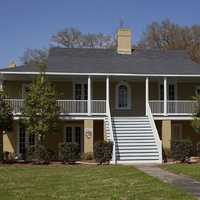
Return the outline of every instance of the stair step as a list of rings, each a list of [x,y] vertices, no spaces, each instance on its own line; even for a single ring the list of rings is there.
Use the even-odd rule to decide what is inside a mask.
[[[133,141],[135,142],[125,142],[127,143],[124,142],[120,143],[116,142],[115,144],[118,146],[122,147],[123,146],[136,146],[141,145],[139,146],[146,145],[154,145],[155,147],[156,143],[151,141],[149,142],[139,142]]]
[[[117,159],[121,161],[122,160],[155,160],[159,159],[159,156],[133,156],[129,157],[125,156],[127,157],[123,156],[125,157],[120,157],[116,156]]]
[[[158,148],[154,145],[152,146],[147,145],[145,146],[128,146],[120,147],[122,146],[118,147],[120,146],[116,147],[116,148],[121,151],[122,151],[129,150],[127,151],[131,150],[129,151],[136,150],[154,150]]]
[[[151,129],[151,127],[148,123],[148,125],[132,125],[134,124],[128,125],[119,125],[113,124],[113,127],[116,128],[125,128],[134,129],[147,128]]]
[[[153,149],[127,149],[129,150],[125,149],[121,149],[119,154],[128,153],[150,153],[148,152],[153,153],[158,153],[158,152],[157,148]]]
[[[154,137],[153,134],[154,133],[130,133],[128,134],[118,134],[114,136],[120,138],[131,137],[129,138],[135,137],[139,137],[137,136],[142,137],[151,137],[149,136]]]
[[[117,133],[115,133],[113,134],[118,136],[120,135],[124,136],[122,135],[131,136],[137,134],[141,134],[139,135],[145,134],[149,134],[153,135],[152,131],[144,130],[146,131],[140,131],[142,130],[138,131],[133,131],[123,130],[125,131],[121,131]]]
[[[113,126],[113,129],[115,129],[119,131],[120,130],[152,130],[152,128],[150,127],[141,127],[143,126],[139,127],[132,128],[134,127],[127,127],[129,126],[125,127],[117,127]]]

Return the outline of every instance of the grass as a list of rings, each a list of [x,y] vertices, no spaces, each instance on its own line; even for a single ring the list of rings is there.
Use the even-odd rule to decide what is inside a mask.
[[[200,164],[173,164],[169,165],[163,165],[162,168],[169,171],[177,174],[184,175],[191,177],[196,180],[200,181]]]
[[[57,166],[29,166],[25,167],[19,166],[0,166],[0,199],[3,200],[46,200],[102,200],[167,200],[192,200],[192,197],[184,192],[166,184],[161,182],[154,178],[148,176],[130,166],[63,166],[61,165]]]

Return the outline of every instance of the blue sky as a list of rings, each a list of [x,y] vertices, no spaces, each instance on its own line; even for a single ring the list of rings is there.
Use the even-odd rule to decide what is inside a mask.
[[[19,58],[27,48],[39,48],[48,47],[51,36],[58,31],[71,26],[78,28],[84,32],[101,32],[110,34],[114,34],[121,18],[125,23],[125,25],[131,28],[133,32],[133,42],[138,41],[147,24],[151,23],[153,21],[160,21],[166,18],[168,18],[177,23],[183,25],[200,24],[200,0],[194,0],[144,0],[72,0],[4,0],[0,0],[0,68],[4,67],[13,60],[20,64]]]

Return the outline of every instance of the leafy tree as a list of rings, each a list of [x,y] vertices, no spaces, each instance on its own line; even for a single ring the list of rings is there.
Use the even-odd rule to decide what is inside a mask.
[[[194,25],[190,27],[186,26],[181,26],[172,22],[168,19],[165,20],[159,23],[158,22],[154,22],[149,25],[144,33],[142,38],[139,42],[138,46],[142,48],[146,48],[149,49],[154,48],[174,50],[187,50],[191,57],[195,62],[200,62],[200,26],[198,25]]]
[[[26,49],[22,57],[21,58],[22,63],[27,65],[34,64],[38,64],[47,63],[48,55],[48,49]]]
[[[2,136],[3,132],[12,130],[13,116],[12,111],[10,107],[6,101],[5,102],[6,97],[5,93],[2,91],[0,91],[0,133]]]
[[[195,132],[200,134],[200,96],[195,97],[194,98],[197,102],[196,109],[194,113],[192,122],[191,124]]]
[[[10,107],[5,100],[6,98],[6,96],[4,92],[2,91],[0,91],[0,135],[1,139],[0,144],[0,160],[4,159],[3,158],[3,142],[2,144],[3,138],[3,134],[4,132],[12,130],[13,118],[13,116],[12,111]]]
[[[66,28],[52,36],[52,39],[51,39],[54,45],[61,47],[72,48],[109,48],[113,47],[115,42],[114,41],[112,37],[110,35],[106,35],[102,33],[89,33],[85,34],[80,31],[79,29],[74,28],[70,27],[72,28]]]
[[[30,86],[29,88],[29,92],[27,92],[26,96],[25,96],[23,112],[23,121],[29,133],[38,136],[39,140],[41,144],[45,144],[45,140],[47,135],[52,133],[57,130],[59,119],[59,108],[56,101],[56,92],[53,85],[49,82],[46,76],[44,71],[43,71],[46,65],[45,64],[41,64],[40,66],[41,72],[36,78]]]

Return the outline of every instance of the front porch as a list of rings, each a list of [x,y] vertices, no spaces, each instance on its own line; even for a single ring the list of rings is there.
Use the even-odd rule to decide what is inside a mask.
[[[137,116],[145,116],[147,113],[148,104],[154,117],[179,116],[192,116],[195,110],[197,103],[192,97],[196,95],[200,92],[199,87],[200,83],[198,78],[194,78],[160,77],[119,77],[111,76],[107,77],[87,76],[79,77],[78,81],[74,81],[75,76],[61,77],[59,81],[57,76],[49,77],[55,85],[58,92],[63,94],[58,97],[57,103],[60,109],[60,116],[99,116],[104,117],[108,115],[108,110],[107,105],[110,105],[110,113],[113,117],[118,116],[128,117]],[[12,82],[12,80],[1,82],[2,86],[10,98],[6,100],[13,110],[14,115],[20,115],[24,102],[25,89],[30,81],[26,80],[24,76],[18,77],[19,81]]]

